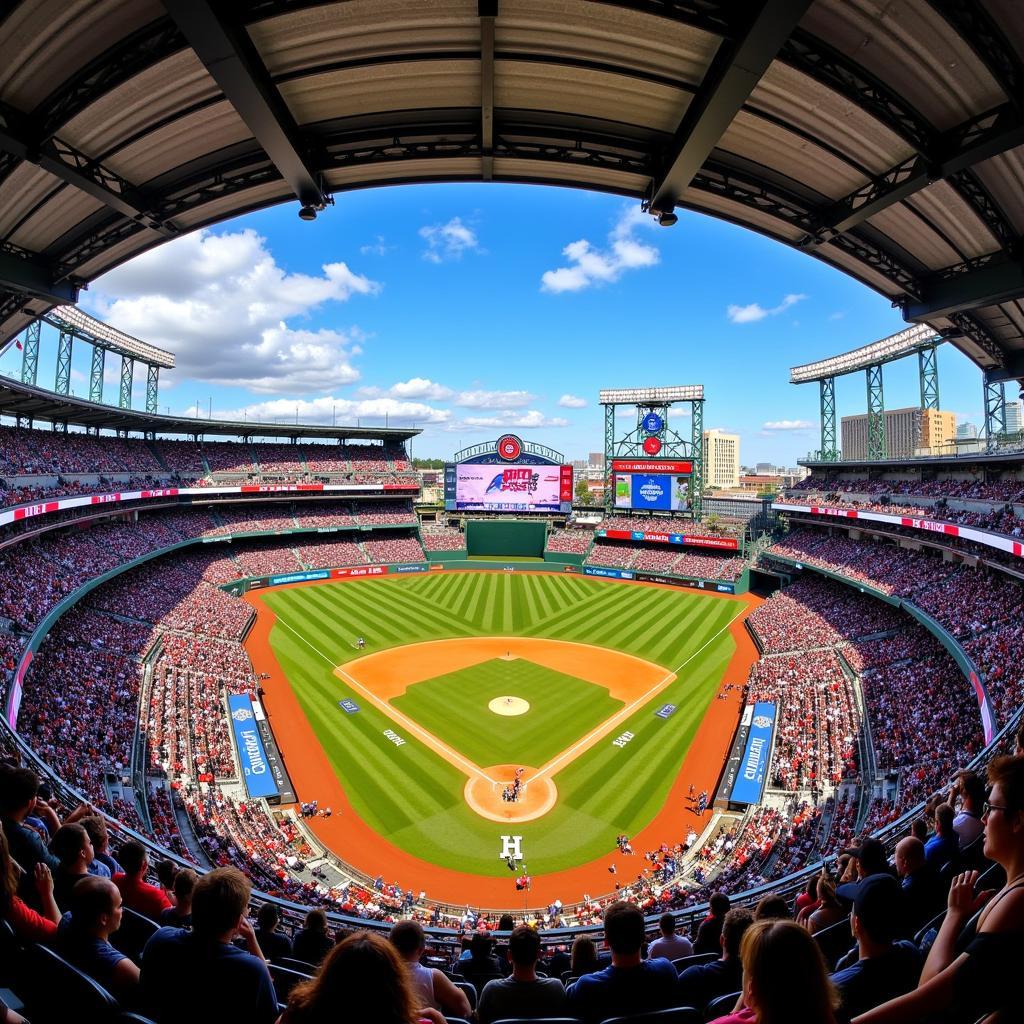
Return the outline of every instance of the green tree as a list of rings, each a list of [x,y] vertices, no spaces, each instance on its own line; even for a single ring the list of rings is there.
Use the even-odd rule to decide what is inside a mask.
[[[580,504],[589,504],[592,499],[590,489],[587,481],[583,476],[576,480],[575,489],[575,494],[576,502]]]

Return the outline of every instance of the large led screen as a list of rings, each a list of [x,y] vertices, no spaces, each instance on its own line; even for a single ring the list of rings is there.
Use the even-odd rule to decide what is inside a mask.
[[[462,510],[560,512],[562,467],[554,465],[457,464],[455,509]]]
[[[615,473],[615,507],[621,509],[683,511],[688,509],[688,498],[689,476],[660,474]]]

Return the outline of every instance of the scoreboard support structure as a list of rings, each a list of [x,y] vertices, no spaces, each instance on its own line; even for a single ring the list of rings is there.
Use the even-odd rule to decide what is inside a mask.
[[[688,487],[689,507],[695,520],[700,520],[702,511],[703,464],[703,417],[704,395],[703,385],[626,389],[605,389],[600,392],[599,401],[604,409],[604,448],[606,483],[605,490],[605,508],[610,511],[615,505],[615,460],[631,460],[639,463],[644,460],[685,461],[693,464]],[[691,411],[690,440],[686,440],[669,424],[672,407],[688,402]],[[617,433],[616,410],[623,405],[635,409],[635,424],[621,436]]]

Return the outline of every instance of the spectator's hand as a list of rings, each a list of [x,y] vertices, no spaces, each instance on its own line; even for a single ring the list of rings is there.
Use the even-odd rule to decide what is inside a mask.
[[[976,870],[962,873],[954,877],[951,884],[948,900],[948,907],[950,914],[964,919],[968,919],[981,909],[994,894],[994,890],[986,890],[975,895],[974,888],[980,873]]]
[[[72,823],[77,821],[83,817],[89,816],[97,813],[94,807],[88,803],[81,803],[66,817],[66,823]]]
[[[54,883],[49,866],[43,862],[37,862],[34,869],[34,883],[37,891],[44,902],[53,895]]]

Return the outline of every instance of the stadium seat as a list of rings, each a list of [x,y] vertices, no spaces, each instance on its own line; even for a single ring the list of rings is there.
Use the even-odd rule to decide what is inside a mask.
[[[114,1020],[111,1024],[155,1024],[151,1019],[132,1012],[121,1012]]]
[[[453,984],[467,995],[470,1003],[471,1009],[475,1011],[477,1005],[478,995],[476,986],[473,983],[463,979],[464,980],[454,980]]]
[[[492,1023],[494,1024],[579,1024],[578,1018],[566,1017],[558,1017],[556,1018],[502,1018]]]
[[[7,920],[0,920],[0,984],[7,984],[15,975],[14,969],[17,958],[20,952],[20,945],[14,932]]]
[[[693,966],[711,962],[720,958],[720,953],[714,952],[699,954],[695,954],[685,957],[678,958],[671,961],[679,974],[684,970]]]
[[[728,993],[715,998],[705,1007],[704,1016],[704,1021],[711,1021],[731,1013],[738,1000],[742,993],[739,991],[731,993]]]
[[[602,1024],[703,1024],[699,1011],[691,1007],[678,1007],[662,1010],[611,1018],[607,1018]]]
[[[289,957],[281,957],[276,961],[279,965],[310,977],[315,976],[318,969],[317,965],[301,960]]]
[[[124,906],[122,913],[121,924],[117,931],[113,933],[110,940],[112,945],[139,965],[143,948],[148,940],[161,926],[144,915]]]
[[[279,1001],[286,1003],[289,995],[293,987],[300,982],[309,979],[309,975],[279,965],[271,962],[267,964],[274,984],[276,994]]]
[[[19,994],[24,1000],[28,1011],[26,1015],[33,1021],[74,1021],[78,1024],[107,1024],[120,1010],[118,1003],[106,989],[44,946],[34,943],[26,947],[23,959],[24,970],[19,978]]]
[[[849,918],[844,919],[816,933],[814,937],[830,969],[834,969],[836,961],[854,945]]]

